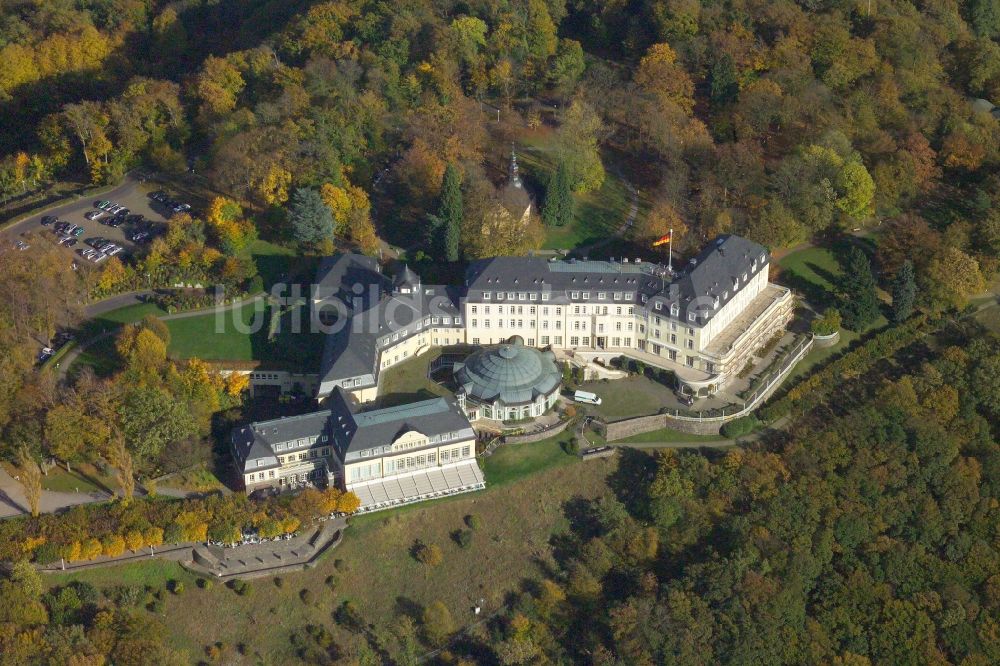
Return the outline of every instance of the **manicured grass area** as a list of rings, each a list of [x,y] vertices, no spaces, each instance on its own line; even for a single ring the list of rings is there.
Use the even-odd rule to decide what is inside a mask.
[[[211,312],[201,315],[172,319],[166,322],[171,333],[171,342],[167,352],[175,358],[198,358],[206,360],[256,360],[289,370],[315,371],[319,364],[325,337],[321,332],[309,332],[309,316],[306,304],[298,307],[299,332],[295,332],[295,313],[289,310],[282,316],[280,332],[272,342],[268,340],[269,307],[259,300],[222,312]]]
[[[42,487],[46,490],[65,492],[74,492],[78,491],[83,493],[115,491],[119,486],[113,476],[104,474],[92,464],[71,465],[71,471],[67,471],[65,467],[55,467],[49,470],[47,475],[42,477]]]
[[[437,396],[451,396],[448,390],[428,377],[429,364],[441,354],[441,349],[433,349],[402,362],[382,372],[379,379],[380,383],[379,396],[376,402],[378,407],[388,407],[417,401]]]
[[[103,332],[116,329],[125,324],[139,321],[148,315],[160,317],[166,314],[156,303],[138,303],[107,312],[87,322],[78,338],[82,340],[86,340]]]
[[[250,581],[248,595],[240,596],[217,581],[209,591],[197,587],[195,578],[175,563],[156,560],[141,564],[124,565],[44,578],[50,584],[86,579],[100,588],[123,584],[148,585],[159,590],[171,578],[185,583],[183,595],[165,594],[162,617],[171,644],[187,651],[191,663],[203,659],[205,646],[220,641],[230,646],[245,645],[245,663],[297,663],[299,659],[289,638],[310,624],[329,628],[337,645],[354,646],[359,639],[331,619],[335,610],[348,598],[356,605],[365,623],[373,625],[373,632],[382,635],[404,614],[418,617],[423,607],[437,600],[445,602],[458,626],[476,621],[471,608],[481,600],[484,613],[496,612],[510,593],[521,590],[525,581],[542,579],[553,565],[553,537],[568,530],[567,502],[593,499],[610,493],[605,480],[617,466],[614,458],[569,465],[554,465],[521,477],[517,484],[491,483],[487,490],[393,512],[373,514],[351,522],[342,544],[319,561],[314,569],[281,575],[283,586],[277,587],[271,577]],[[434,568],[417,562],[411,553],[417,540],[440,547],[445,561]],[[464,516],[476,515],[480,523],[468,548],[461,548],[452,538],[453,531],[465,528]],[[316,600],[308,606],[298,597],[301,589],[312,589]],[[541,443],[518,446],[539,447]]]
[[[686,443],[709,442],[715,442],[726,439],[720,435],[700,435],[687,433],[668,428],[662,429],[636,435],[614,442],[616,444],[647,443],[669,442]]]
[[[172,356],[183,358],[194,357],[209,360],[252,360],[254,356],[251,331],[267,333],[267,309],[264,301],[259,300],[234,309],[166,321],[172,338],[168,350]]]
[[[833,251],[827,248],[813,246],[789,254],[778,261],[782,269],[780,280],[803,294],[808,302],[819,310],[834,303],[837,284],[842,275],[842,267]]]
[[[595,412],[609,420],[614,420],[643,415],[656,414],[664,405],[671,404],[672,389],[660,383],[643,376],[632,376],[615,380],[586,382],[580,386],[581,390],[593,392],[603,400],[600,406],[587,406],[588,410]]]
[[[563,447],[571,436],[567,431],[552,438],[532,443],[502,445],[490,456],[484,459],[482,464],[488,485],[504,485],[549,468],[567,465],[579,462],[579,458],[566,452]]]
[[[302,257],[293,249],[262,240],[256,240],[247,251],[254,261],[267,289],[277,282],[287,282],[293,279],[311,279],[315,269],[315,259],[310,257]]]

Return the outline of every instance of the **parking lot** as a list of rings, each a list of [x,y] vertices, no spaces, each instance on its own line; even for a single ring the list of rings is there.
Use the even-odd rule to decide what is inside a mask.
[[[106,193],[50,209],[26,219],[3,230],[0,234],[11,242],[22,241],[29,244],[48,241],[57,242],[63,235],[54,229],[55,224],[41,225],[41,218],[48,216],[56,217],[59,221],[82,227],[84,231],[77,236],[76,244],[64,250],[78,260],[82,261],[81,252],[92,247],[86,241],[101,238],[123,247],[123,252],[119,256],[133,253],[137,247],[127,236],[138,228],[148,229],[152,232],[146,243],[157,233],[163,233],[171,212],[167,207],[151,199],[148,194],[160,188],[153,184],[143,183],[128,177],[123,184]],[[99,201],[111,201],[126,207],[131,215],[143,215],[143,222],[122,224],[116,227],[100,223],[111,216],[105,215],[99,220],[89,220],[84,216],[97,209],[95,204]]]

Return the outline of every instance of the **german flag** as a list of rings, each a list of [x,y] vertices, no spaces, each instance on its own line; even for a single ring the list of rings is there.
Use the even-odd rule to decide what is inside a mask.
[[[670,242],[671,238],[671,234],[669,233],[654,241],[652,244],[653,247],[657,247]]]

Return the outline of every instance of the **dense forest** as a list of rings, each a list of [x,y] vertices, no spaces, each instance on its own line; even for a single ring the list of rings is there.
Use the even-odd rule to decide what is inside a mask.
[[[561,662],[608,664],[818,663],[837,664],[996,663],[1000,656],[1000,566],[997,475],[1000,456],[995,430],[1000,420],[1000,345],[995,339],[964,331],[930,347],[918,341],[862,381],[845,380],[819,409],[801,417],[789,431],[761,446],[730,451],[712,460],[698,453],[633,454],[625,458],[612,482],[618,497],[573,507],[571,532],[555,545],[561,568],[550,579],[529,587],[491,631],[489,645],[470,646],[502,664]]]
[[[682,255],[719,233],[741,233],[775,250],[874,228],[874,251],[850,257],[871,299],[841,308],[849,329],[877,315],[875,283],[893,293],[895,328],[788,391],[761,417],[790,417],[788,433],[715,458],[693,453],[625,456],[614,485],[618,499],[575,507],[571,530],[555,545],[560,568],[511,603],[511,610],[489,624],[489,639],[460,641],[441,660],[499,663],[962,663],[970,666],[1000,662],[1000,554],[998,550],[1000,351],[995,337],[936,317],[962,308],[1000,269],[1000,112],[1000,0],[95,0],[0,0],[0,204],[17,206],[61,183],[114,184],[135,168],[196,184],[212,196],[129,263],[111,259],[98,271],[73,271],[56,249],[39,246],[31,256],[0,247],[0,454],[33,474],[44,457],[72,465],[101,458],[125,478],[202,460],[212,435],[239,419],[242,386],[199,362],[168,359],[169,332],[155,318],[125,327],[110,341],[121,368],[104,379],[85,373],[68,386],[33,370],[38,341],[79,322],[85,299],[180,278],[258,292],[263,283],[248,248],[259,238],[314,256],[349,247],[375,255],[384,239],[437,266],[536,248],[550,229],[573,223],[573,198],[598,192],[612,172],[626,169],[649,202],[627,242],[638,252],[671,228]],[[123,602],[78,585],[47,593],[31,568],[19,563],[0,583],[0,652],[13,663],[173,663],[181,658],[163,645],[163,628]],[[176,515],[107,518],[99,535],[61,529],[52,519],[32,519],[10,533],[11,556],[50,558],[164,526]],[[506,155],[524,133],[548,131],[555,169],[528,180],[536,204],[523,219],[508,200]],[[197,524],[227,530],[231,523],[208,516]],[[391,648],[392,659],[405,664],[414,656]]]

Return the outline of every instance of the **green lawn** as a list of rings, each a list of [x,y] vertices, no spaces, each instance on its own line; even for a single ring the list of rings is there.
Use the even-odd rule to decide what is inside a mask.
[[[49,470],[47,475],[42,477],[42,487],[46,490],[65,492],[74,492],[78,491],[83,493],[112,491],[118,489],[119,485],[113,477],[102,473],[94,466],[89,464],[71,465],[71,471],[67,471],[65,467],[58,466]]]
[[[254,259],[255,263],[267,289],[277,282],[287,282],[293,279],[310,282],[314,274],[316,259],[311,257],[302,257],[293,249],[262,240],[257,240],[249,248],[247,252]]]
[[[250,360],[254,358],[253,340],[254,334],[249,332],[262,330],[265,336],[267,328],[267,309],[264,301],[260,300],[234,309],[166,321],[171,335],[171,340],[168,351],[173,356],[181,358],[195,357],[207,360]]]
[[[376,402],[378,407],[389,407],[430,398],[436,396],[451,396],[448,390],[430,379],[427,374],[430,362],[440,356],[441,349],[432,349],[388,369],[380,373],[379,397]]]
[[[314,372],[320,363],[325,336],[319,332],[309,332],[308,305],[298,306],[298,313],[302,332],[295,332],[295,318],[292,310],[282,315],[280,332],[273,342],[268,340],[269,307],[259,300],[234,309],[166,321],[171,334],[171,342],[167,351],[175,358],[196,358],[219,361],[223,360],[242,361],[257,360],[271,366],[289,370]]]
[[[588,410],[595,412],[609,420],[614,420],[658,413],[673,393],[671,388],[643,376],[633,376],[615,380],[586,382],[579,386],[581,390],[593,392],[603,400],[600,406],[587,406]]]
[[[579,458],[566,452],[562,446],[570,439],[570,433],[564,432],[552,438],[531,443],[501,445],[491,456],[485,458],[482,465],[488,486],[504,485],[547,469],[579,462]]]
[[[842,274],[842,268],[834,252],[827,248],[814,246],[788,254],[778,262],[782,269],[780,281],[801,292],[809,303],[820,310],[834,302],[838,282]]]

